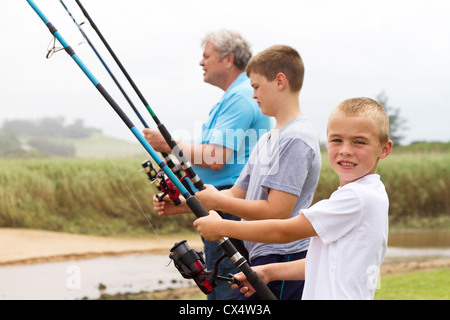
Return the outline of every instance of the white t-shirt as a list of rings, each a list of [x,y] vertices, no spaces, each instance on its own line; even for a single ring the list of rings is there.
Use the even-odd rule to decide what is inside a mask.
[[[372,174],[341,187],[331,195],[329,199],[320,201],[309,208],[301,211],[313,226],[318,236],[312,237],[306,258],[305,277],[305,285],[302,299],[306,300],[317,299],[373,299],[375,292],[379,269],[384,258],[387,246],[388,230],[388,214],[389,200],[384,186],[378,174]]]

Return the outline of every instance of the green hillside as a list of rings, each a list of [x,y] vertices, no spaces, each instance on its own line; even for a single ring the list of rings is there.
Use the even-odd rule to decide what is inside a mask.
[[[83,158],[124,157],[148,156],[143,148],[137,142],[130,142],[111,137],[105,135],[98,129],[85,126],[82,120],[75,120],[74,123],[66,124],[64,118],[59,117],[55,118],[45,118],[37,120],[5,120],[0,128],[0,157],[9,158],[37,158],[60,157],[68,158],[72,157]]]
[[[126,141],[104,135],[100,133],[97,133],[87,138],[81,139],[73,139],[68,143],[72,143],[75,148],[75,157],[82,158],[102,158],[107,156],[112,157],[138,157],[140,156],[149,158],[149,156],[140,144]]]

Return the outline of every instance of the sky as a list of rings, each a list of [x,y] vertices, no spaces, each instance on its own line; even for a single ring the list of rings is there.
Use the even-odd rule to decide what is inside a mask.
[[[450,141],[450,0],[382,0],[376,1],[354,0],[277,0],[250,0],[240,1],[190,0],[155,1],[149,0],[83,0],[83,4],[160,120],[170,131],[175,138],[189,140],[198,132],[201,122],[206,120],[209,110],[223,95],[223,90],[203,82],[203,71],[199,64],[202,56],[201,39],[210,31],[225,28],[240,32],[251,44],[253,55],[275,44],[287,44],[298,50],[305,64],[305,78],[300,98],[301,109],[312,122],[320,139],[325,141],[327,117],[331,109],[344,99],[361,96],[375,98],[382,92],[387,96],[389,106],[400,109],[400,115],[407,120],[403,144],[418,140],[433,141]],[[101,129],[106,134],[126,140],[136,141],[132,134],[76,64],[64,51],[57,52],[49,59],[45,58],[52,39],[48,29],[26,1],[0,0],[0,125],[4,120],[23,119],[35,120],[45,117],[64,117],[67,124],[81,118],[85,125]],[[35,2],[94,75],[124,110],[140,131],[143,127],[63,7],[59,0],[35,0]],[[82,27],[150,126],[155,128],[154,122],[87,21]],[[86,20],[74,0],[63,0],[79,23]]]

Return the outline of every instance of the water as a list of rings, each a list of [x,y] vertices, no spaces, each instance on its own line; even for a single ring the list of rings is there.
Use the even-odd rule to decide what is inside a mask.
[[[130,292],[135,293],[142,291],[148,292],[173,288],[185,287],[192,285],[192,281],[184,280],[172,263],[168,265],[170,260],[167,255],[146,254],[142,255],[132,255],[116,257],[105,257],[93,259],[26,265],[0,266],[0,299],[51,300],[97,298],[103,293],[113,294]],[[431,232],[420,232],[398,233],[389,236],[389,245],[384,263],[386,264],[404,261],[419,261],[444,258],[450,258],[450,231]],[[106,287],[102,290],[98,289],[100,284]]]
[[[437,231],[402,232],[390,234],[389,236],[387,253],[383,264],[388,264],[400,262],[418,261],[422,261],[447,258],[450,258],[450,230],[441,230]]]
[[[436,231],[427,231],[409,232],[405,232],[393,233],[389,235],[388,245],[393,247],[414,248],[450,248],[450,230],[438,230]]]
[[[193,284],[182,278],[178,271],[173,264],[167,265],[169,261],[168,255],[157,255],[153,254],[139,255],[132,255],[116,257],[105,257],[93,259],[25,265],[0,266],[0,299],[51,300],[70,300],[87,298],[99,298],[102,292],[112,294],[129,292],[136,293],[143,291],[149,292],[171,288],[186,287]],[[99,289],[100,284],[105,286],[104,290]]]

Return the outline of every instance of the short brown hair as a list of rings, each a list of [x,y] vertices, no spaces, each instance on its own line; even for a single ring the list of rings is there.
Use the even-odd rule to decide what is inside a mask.
[[[283,73],[289,81],[290,88],[292,92],[299,92],[302,88],[304,76],[304,67],[302,59],[300,55],[296,50],[289,46],[283,45],[275,45],[255,55],[248,63],[246,70],[248,77],[252,73],[260,74],[267,78],[267,80],[272,81],[275,79],[278,73]]]
[[[358,116],[362,116],[372,121],[375,125],[378,131],[379,139],[381,144],[388,142],[389,138],[389,118],[383,106],[374,100],[369,98],[362,97],[358,98],[353,98],[345,100],[336,106],[332,111],[329,117],[330,120],[334,115],[338,114],[342,114],[347,117]]]

